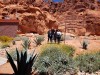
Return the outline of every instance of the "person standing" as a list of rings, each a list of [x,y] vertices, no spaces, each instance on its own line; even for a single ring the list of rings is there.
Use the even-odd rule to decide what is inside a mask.
[[[54,40],[54,35],[55,31],[52,27],[51,31],[52,35],[52,40]]]
[[[54,41],[56,44],[57,38],[57,31],[59,30],[55,30],[54,35]]]
[[[57,34],[57,41],[59,45],[61,39],[61,35],[62,35],[60,31],[58,29]]]
[[[48,32],[48,43],[50,41],[52,44],[52,33],[51,28]]]

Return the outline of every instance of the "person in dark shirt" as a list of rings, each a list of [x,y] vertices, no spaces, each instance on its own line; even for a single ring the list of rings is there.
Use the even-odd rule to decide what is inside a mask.
[[[54,36],[54,41],[56,44],[57,38],[57,31],[59,31],[55,29]]]
[[[50,41],[52,44],[52,33],[51,28],[48,32],[48,43]]]
[[[52,36],[52,40],[54,40],[54,37],[55,29],[51,29]]]

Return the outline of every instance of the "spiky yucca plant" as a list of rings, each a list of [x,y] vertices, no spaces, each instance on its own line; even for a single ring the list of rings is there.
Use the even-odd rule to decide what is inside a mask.
[[[15,75],[31,75],[32,71],[32,66],[34,63],[37,55],[35,54],[33,57],[33,53],[28,59],[27,55],[27,51],[23,52],[20,53],[22,54],[19,53],[17,49],[16,48],[17,58],[17,65],[15,65],[14,61],[9,53],[6,51],[7,57],[9,61],[12,68],[13,68],[14,74]]]
[[[24,40],[22,45],[25,50],[29,49],[30,44],[30,40]]]
[[[36,45],[36,46],[41,45],[41,44],[44,40],[44,37],[41,35],[40,35],[36,36],[36,38],[34,40],[34,41]]]
[[[81,44],[83,49],[87,50],[88,44],[89,46],[89,41],[86,39],[84,39],[82,43],[83,44]]]

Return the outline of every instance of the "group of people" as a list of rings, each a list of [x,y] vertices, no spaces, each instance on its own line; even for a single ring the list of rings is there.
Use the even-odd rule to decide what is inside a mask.
[[[61,34],[60,30],[54,29],[50,29],[48,32],[48,42],[51,42],[52,43],[54,39],[55,44],[57,41],[58,45],[60,43],[62,32]]]

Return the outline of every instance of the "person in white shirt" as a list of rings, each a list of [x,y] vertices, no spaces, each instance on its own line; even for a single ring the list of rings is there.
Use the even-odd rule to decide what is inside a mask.
[[[59,45],[60,42],[62,33],[58,30],[57,33],[57,41]]]

